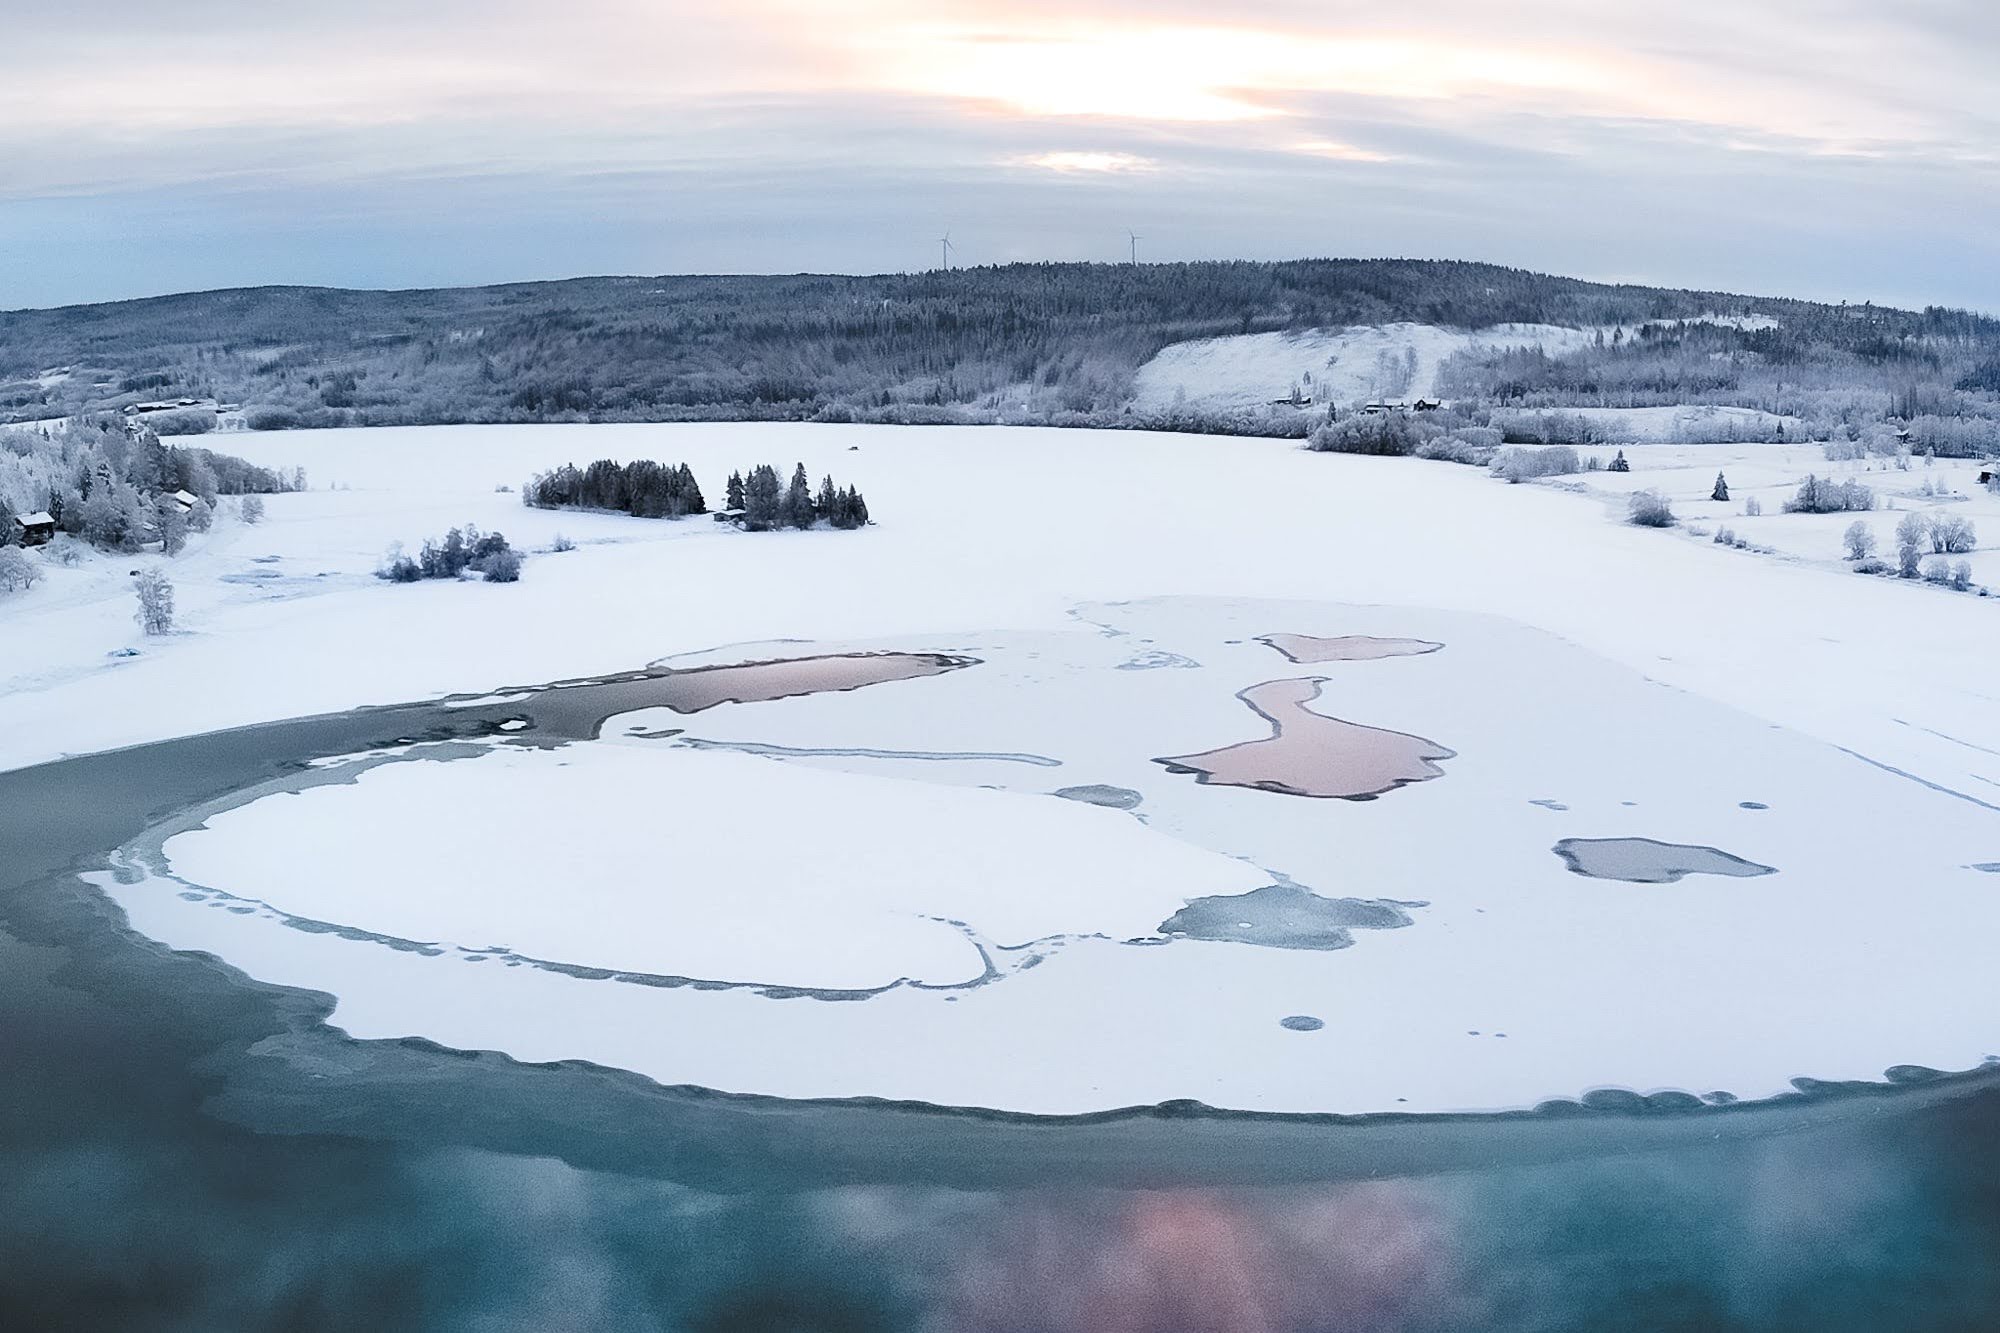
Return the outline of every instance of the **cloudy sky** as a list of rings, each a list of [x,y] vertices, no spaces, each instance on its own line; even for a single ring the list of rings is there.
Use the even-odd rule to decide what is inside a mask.
[[[1010,0],[325,0],[308,7],[249,0],[76,0],[10,8],[0,83],[0,309],[277,281],[377,287],[459,284],[615,272],[885,271],[933,266],[949,229],[956,263],[1124,258],[1135,230],[1142,259],[1396,255],[1476,258],[1584,276],[1830,298],[2000,308],[2000,7],[1989,0],[1234,0]]]

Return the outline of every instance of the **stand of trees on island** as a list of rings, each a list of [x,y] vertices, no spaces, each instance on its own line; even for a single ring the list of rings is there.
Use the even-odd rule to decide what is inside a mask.
[[[580,469],[571,463],[531,478],[522,488],[523,503],[531,507],[591,509],[649,518],[677,518],[709,512],[697,481],[686,463],[668,466],[648,459],[624,463],[600,459]],[[828,474],[815,490],[801,462],[786,484],[772,465],[762,464],[730,475],[726,484],[724,509],[716,515],[751,531],[810,528],[821,524],[849,531],[871,522],[865,499],[854,486],[839,487]]]

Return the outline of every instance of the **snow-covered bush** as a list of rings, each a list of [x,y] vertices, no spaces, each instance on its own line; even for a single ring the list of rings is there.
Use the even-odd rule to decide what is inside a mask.
[[[551,544],[551,551],[555,553],[563,553],[575,550],[575,543],[565,535],[561,533],[556,533]]]
[[[1312,433],[1306,448],[1316,452],[1333,452],[1379,456],[1408,456],[1414,453],[1419,443],[1440,433],[1438,428],[1407,414],[1388,412],[1354,414],[1340,421],[1327,424]]]
[[[510,583],[518,581],[520,576],[521,562],[519,555],[510,548],[502,548],[486,558],[482,563],[485,581],[496,583]]]
[[[1884,561],[1878,558],[1868,557],[1857,562],[1854,566],[1854,572],[1861,574],[1882,574],[1888,572],[1890,566]]]
[[[145,423],[158,435],[164,437],[204,434],[214,430],[218,421],[213,411],[199,409],[187,409],[149,414]]]
[[[1635,492],[1628,501],[1628,519],[1633,525],[1660,528],[1673,526],[1677,521],[1672,511],[1667,497],[1658,490],[1649,489]]]
[[[1497,454],[1491,464],[1494,474],[1512,483],[1548,476],[1573,474],[1581,471],[1581,462],[1576,450],[1568,444],[1544,447],[1508,446]]]

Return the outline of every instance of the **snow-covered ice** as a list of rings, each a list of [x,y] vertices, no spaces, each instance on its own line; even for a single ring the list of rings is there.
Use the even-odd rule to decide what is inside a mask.
[[[1777,499],[1825,461],[1808,448],[1638,446],[1632,471],[1509,487],[1465,466],[1309,454],[1284,441],[1049,430],[742,426],[450,428],[235,436],[230,445],[264,463],[307,466],[320,490],[272,498],[264,525],[225,522],[175,562],[183,629],[146,641],[131,623],[127,571],[159,557],[99,558],[1,602],[0,764],[405,698],[489,695],[666,660],[688,665],[872,648],[974,655],[981,666],[843,693],[614,720],[599,741],[531,751],[534,733],[440,764],[419,743],[355,777],[230,810],[171,848],[177,870],[251,901],[113,887],[137,930],[178,947],[208,949],[259,977],[331,992],[345,1031],[627,1067],[665,1081],[793,1095],[892,1096],[1054,1113],[1190,1096],[1219,1105],[1312,1110],[1492,1109],[1604,1085],[1769,1095],[1795,1076],[1871,1078],[1897,1063],[1965,1068],[1992,1049],[1981,942],[1997,926],[1989,865],[2000,858],[2000,714],[1988,692],[1994,602],[1845,573],[1836,546],[1847,516],[1780,515]],[[880,522],[862,533],[745,534],[718,524],[525,511],[494,486],[568,459],[644,456],[690,462],[711,489],[732,468],[769,458],[860,484]],[[1356,803],[1200,784],[1155,762],[1264,735],[1238,691],[1311,674],[1329,681],[1312,709],[1449,747],[1441,776]],[[1409,926],[1355,930],[1350,947],[1322,951],[1160,936],[1178,908],[1279,883],[1331,900],[1408,903]],[[787,827],[866,830],[838,880],[863,914],[817,913],[810,884],[737,866],[723,850],[675,851],[677,807],[697,836],[752,774],[772,857]],[[385,585],[370,576],[383,547],[470,520],[535,550],[565,532],[579,549],[531,556],[520,584]],[[1573,875],[1552,849],[1564,838],[1633,838],[1720,849],[1778,873],[1640,885]],[[568,859],[467,850],[474,834],[563,803],[607,816]],[[1774,556],[1621,524],[1623,490],[1659,485],[1690,521],[1736,523]],[[1989,512],[1960,464],[1858,474],[1900,505]],[[1421,655],[1295,665],[1258,636],[1413,638],[1446,646]],[[507,861],[587,880],[566,903],[506,877]],[[860,1001],[770,993],[917,978]],[[311,872],[298,837],[358,829]],[[1148,883],[1104,883],[1095,870],[1125,859],[1160,868]],[[1927,476],[1956,478],[1958,501],[1904,496]],[[1060,790],[1137,794],[1129,810],[1057,797]],[[613,971],[694,978],[722,989],[605,979]],[[741,933],[674,930],[710,909]],[[956,986],[983,947],[998,975]],[[925,881],[889,864],[899,835]],[[1720,467],[1737,499],[1704,499]],[[334,921],[352,931],[288,929],[285,920]],[[1023,508],[1025,483],[1060,499]],[[989,875],[972,858],[1006,842]]]

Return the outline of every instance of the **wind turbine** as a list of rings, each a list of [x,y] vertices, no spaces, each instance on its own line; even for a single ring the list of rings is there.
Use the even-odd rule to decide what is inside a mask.
[[[1131,256],[1130,262],[1136,266],[1137,262],[1137,243],[1142,237],[1128,230],[1128,234],[1131,248],[1130,252]]]
[[[950,256],[952,245],[948,229],[940,239],[942,262],[942,267],[948,271],[950,265]]]

